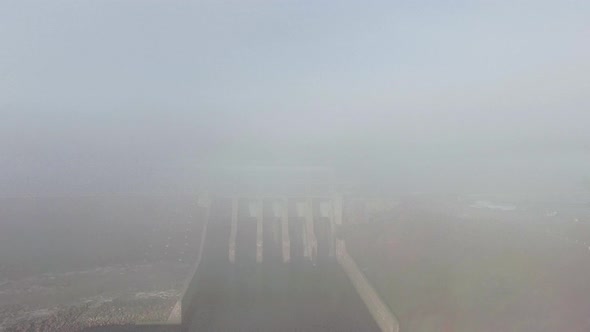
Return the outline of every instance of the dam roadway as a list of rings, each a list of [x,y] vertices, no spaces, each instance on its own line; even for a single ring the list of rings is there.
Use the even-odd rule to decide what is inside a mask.
[[[378,327],[346,275],[333,257],[329,257],[327,249],[318,248],[317,262],[313,262],[303,256],[302,227],[298,227],[296,216],[291,215],[293,209],[289,208],[289,227],[291,242],[291,255],[289,263],[282,260],[280,241],[274,241],[269,227],[264,226],[263,262],[257,262],[257,232],[256,221],[241,211],[248,209],[239,208],[237,231],[235,235],[235,260],[232,264],[228,258],[228,243],[232,229],[232,201],[219,199],[212,202],[207,233],[203,251],[203,257],[191,286],[196,290],[189,303],[188,313],[183,320],[183,329],[189,331],[379,331]],[[270,224],[269,211],[263,210],[265,225]],[[318,236],[322,237],[322,229],[316,224]]]

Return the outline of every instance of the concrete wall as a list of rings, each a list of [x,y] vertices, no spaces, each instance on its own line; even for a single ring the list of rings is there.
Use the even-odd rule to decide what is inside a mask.
[[[397,319],[390,310],[388,306],[384,303],[375,291],[362,272],[358,268],[355,262],[348,253],[345,246],[344,240],[336,239],[337,256],[337,260],[351,281],[356,290],[380,328],[384,332],[399,332],[399,323]]]
[[[191,273],[191,277],[186,282],[182,295],[181,300],[177,303],[169,317],[168,322],[170,324],[179,324],[183,323],[183,317],[188,317],[189,314],[192,308],[190,306],[193,297],[196,293],[197,289],[197,282],[195,282],[198,277],[198,268],[201,262],[203,255],[203,251],[205,244],[210,214],[211,201],[207,193],[199,196],[197,204],[202,208],[206,209],[205,222],[203,230],[201,234],[200,245],[197,260],[194,265]]]

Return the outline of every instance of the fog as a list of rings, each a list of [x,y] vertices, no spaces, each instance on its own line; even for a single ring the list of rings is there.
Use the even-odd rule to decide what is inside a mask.
[[[3,195],[114,192],[171,192],[195,190],[205,173],[226,168],[277,166],[333,168],[343,180],[386,182],[405,191],[477,191],[588,188],[590,159],[589,102],[590,47],[588,43],[590,6],[586,1],[390,1],[354,2],[258,0],[196,1],[4,1],[0,2],[0,113],[0,191]]]
[[[579,0],[423,0],[417,1],[161,0],[0,0],[0,331],[78,331],[99,326],[165,322],[174,330],[179,314],[184,328],[202,331],[261,330],[380,330],[468,332],[473,331],[589,331],[590,251],[590,2]]]

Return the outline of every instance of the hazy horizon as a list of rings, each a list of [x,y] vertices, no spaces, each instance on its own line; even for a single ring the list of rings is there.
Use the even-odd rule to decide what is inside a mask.
[[[0,156],[0,195],[23,195],[147,192],[183,192],[195,190],[209,174],[250,167],[315,167],[333,169],[338,180],[376,183],[406,191],[452,192],[530,190],[587,190],[590,186],[590,59],[590,3],[582,1],[392,1],[352,2],[258,0],[246,1],[88,1],[0,1]]]

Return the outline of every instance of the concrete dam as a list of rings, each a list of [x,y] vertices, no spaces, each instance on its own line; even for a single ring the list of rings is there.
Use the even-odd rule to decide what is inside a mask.
[[[322,197],[211,196],[201,195],[198,204],[206,208],[208,212],[206,228],[202,235],[201,248],[192,278],[188,281],[182,297],[170,316],[169,323],[180,324],[182,331],[398,331],[397,322],[359,271],[347,253],[343,242],[337,235],[342,222],[342,196]]]

